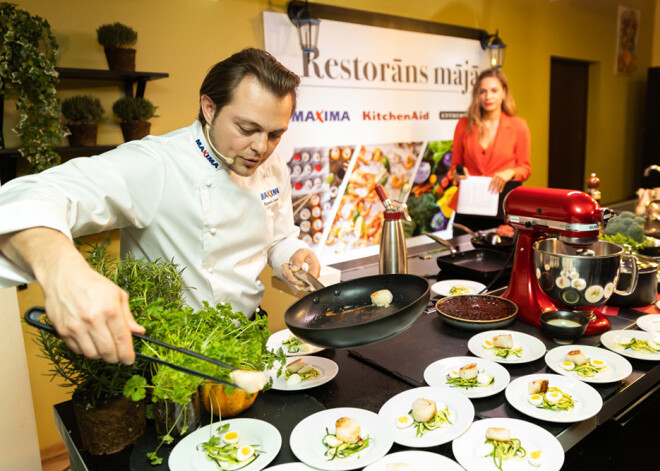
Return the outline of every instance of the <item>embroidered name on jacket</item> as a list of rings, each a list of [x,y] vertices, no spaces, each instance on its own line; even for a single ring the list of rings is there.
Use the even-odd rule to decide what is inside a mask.
[[[213,158],[210,154],[204,147],[200,139],[196,139],[196,143],[202,154],[212,166],[214,166],[216,169],[219,168],[219,164]]]
[[[261,193],[261,199],[265,207],[266,206],[267,207],[279,201],[279,193],[280,193],[278,188],[274,188],[272,189]]]

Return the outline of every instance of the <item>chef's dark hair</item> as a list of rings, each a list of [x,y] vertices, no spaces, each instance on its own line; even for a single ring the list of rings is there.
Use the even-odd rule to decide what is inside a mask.
[[[254,48],[247,48],[214,65],[207,74],[200,88],[200,96],[207,95],[216,105],[215,115],[232,100],[234,91],[243,78],[250,75],[258,79],[259,83],[278,97],[282,98],[290,94],[292,98],[292,115],[296,107],[296,90],[300,82],[300,77],[285,67],[266,51]],[[200,105],[198,120],[204,125],[206,122]]]

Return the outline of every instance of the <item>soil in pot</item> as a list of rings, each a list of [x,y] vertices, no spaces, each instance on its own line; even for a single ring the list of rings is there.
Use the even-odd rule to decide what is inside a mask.
[[[180,439],[198,429],[201,423],[201,416],[199,396],[195,393],[189,402],[184,406],[169,400],[157,400],[154,404],[154,422],[159,441],[168,433],[175,441]]]
[[[120,125],[125,142],[128,142],[132,140],[139,140],[148,135],[150,131],[151,123],[147,121],[133,120],[131,121],[122,121]]]
[[[106,47],[104,49],[108,65],[110,70],[131,72],[135,71],[135,64],[136,50],[131,48],[122,48]]]
[[[99,403],[96,407],[88,407],[88,402],[81,399],[74,394],[72,403],[81,438],[83,448],[92,455],[102,455],[116,453],[133,444],[143,435],[146,423],[145,414],[145,401],[135,402],[123,396]]]
[[[69,124],[67,125],[71,133],[68,137],[70,147],[71,146],[96,146],[97,140],[97,131],[98,127],[97,123],[81,123],[77,124]]]

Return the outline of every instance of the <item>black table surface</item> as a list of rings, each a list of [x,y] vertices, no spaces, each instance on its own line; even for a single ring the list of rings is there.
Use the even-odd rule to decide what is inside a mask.
[[[316,354],[334,360],[339,365],[339,373],[332,381],[311,389],[294,392],[270,390],[260,395],[252,407],[237,417],[263,420],[273,424],[282,435],[282,448],[270,466],[297,461],[289,446],[288,439],[296,423],[317,412],[338,407],[355,407],[377,412],[384,403],[394,395],[416,386],[421,371],[433,361],[447,357],[469,355],[466,342],[475,333],[456,329],[445,324],[439,316],[432,314],[423,314],[411,328],[394,338],[369,346],[348,350],[325,350]],[[152,421],[148,421],[146,433],[136,445],[115,455],[96,457],[80,452],[88,470],[168,470],[167,459],[172,448],[166,446],[161,448],[159,455],[165,458],[163,465],[151,466],[145,455],[158,445]],[[593,385],[605,401],[598,422],[602,423],[619,410],[619,406],[608,408],[608,404],[614,404],[632,388],[642,392],[657,382],[657,377],[660,373],[660,363],[630,359],[634,371],[626,380],[600,385]],[[493,396],[473,400],[477,419],[496,417],[516,418],[537,424],[556,436],[565,431],[573,424],[551,423],[530,418],[513,409],[506,401],[504,391]],[[56,411],[69,433],[74,444],[79,448],[80,442],[70,401],[55,405]],[[542,358],[530,363],[506,366],[512,378],[542,372],[552,373]],[[633,327],[638,311],[621,310],[618,316],[611,318],[613,330]],[[516,321],[508,329],[528,333],[537,337],[549,348],[558,346],[535,327]],[[453,458],[451,443],[426,449]],[[598,345],[598,336],[582,337],[579,343],[585,345]],[[408,448],[395,444],[390,452],[400,451]],[[207,413],[202,420],[203,424],[209,423],[210,417]],[[426,340],[422,342],[416,341],[423,332]],[[399,363],[389,361],[393,357],[401,358]],[[631,403],[638,394],[636,391],[630,398]],[[438,339],[432,343],[428,340],[434,336]]]

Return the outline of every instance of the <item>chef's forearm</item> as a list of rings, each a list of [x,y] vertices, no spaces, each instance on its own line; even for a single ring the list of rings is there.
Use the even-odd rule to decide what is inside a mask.
[[[42,285],[52,278],[52,274],[63,261],[76,264],[86,263],[83,258],[67,236],[56,230],[44,227],[35,227],[0,236],[0,252],[20,268],[33,274]]]

